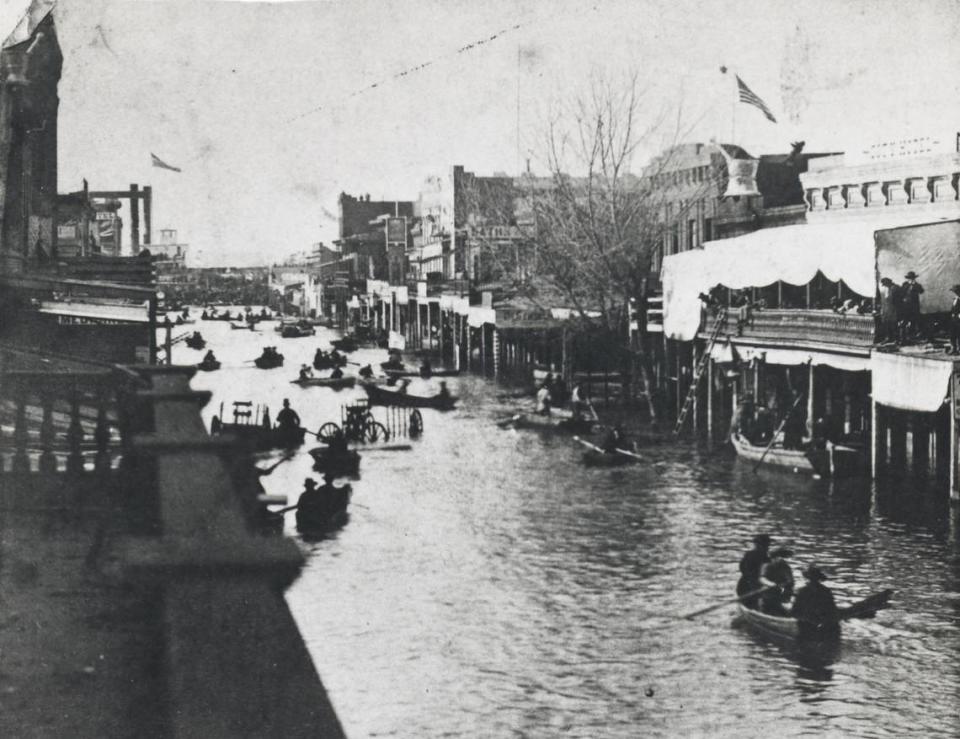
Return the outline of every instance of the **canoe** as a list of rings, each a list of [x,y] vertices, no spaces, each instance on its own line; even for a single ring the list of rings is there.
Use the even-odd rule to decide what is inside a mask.
[[[454,396],[448,395],[420,396],[385,388],[372,383],[363,382],[362,385],[367,394],[371,404],[388,405],[405,407],[430,408],[441,410],[449,410],[454,407],[458,399]]]
[[[270,358],[258,357],[257,359],[253,360],[256,366],[261,369],[270,369],[284,365],[283,364],[283,355],[280,355],[276,358]]]
[[[359,469],[361,455],[353,449],[346,452],[332,452],[328,446],[314,447],[309,452],[314,461],[314,468],[318,471],[329,471],[341,474],[356,474]]]
[[[197,364],[197,369],[201,371],[207,371],[205,372],[214,371],[220,369],[221,365],[220,361],[215,361],[213,362],[202,362]]]
[[[458,376],[461,371],[450,369],[432,369],[428,372],[424,372],[423,369],[413,371],[407,370],[384,368],[385,373],[392,377],[402,378],[403,377],[419,377],[424,379],[450,377]]]
[[[340,378],[313,378],[297,379],[290,382],[297,384],[303,387],[311,387],[315,386],[324,387],[329,387],[335,389],[339,389],[353,387],[356,382],[356,377],[349,376]]]
[[[828,443],[825,449],[783,449],[782,440],[778,439],[768,451],[766,445],[754,445],[738,433],[733,433],[731,437],[731,442],[738,456],[755,464],[761,464],[802,473],[827,477],[855,474],[862,469],[865,460],[863,451],[850,446]]]

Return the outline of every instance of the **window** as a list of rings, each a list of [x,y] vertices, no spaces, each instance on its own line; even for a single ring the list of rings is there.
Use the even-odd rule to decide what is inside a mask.
[[[697,236],[696,231],[696,221],[691,219],[687,224],[687,240],[688,248],[693,248],[698,245],[696,239]]]
[[[679,224],[675,224],[672,226],[671,241],[671,249],[670,253],[675,254],[679,253],[680,249],[679,241],[680,239],[679,228]]]

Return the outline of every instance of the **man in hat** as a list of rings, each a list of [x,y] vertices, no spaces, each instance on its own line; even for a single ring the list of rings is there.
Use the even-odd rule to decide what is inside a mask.
[[[899,289],[890,277],[881,277],[880,282],[879,296],[880,314],[880,323],[878,333],[878,343],[896,342],[898,338],[898,327],[899,317],[898,305]]]
[[[838,625],[838,610],[832,592],[822,582],[827,579],[826,574],[817,566],[811,565],[802,572],[803,576],[806,580],[806,584],[797,591],[793,607],[790,614],[799,621],[802,635],[826,634],[836,630]]]
[[[772,588],[760,595],[760,610],[768,614],[786,617],[788,614],[784,606],[793,597],[794,585],[794,579],[791,566],[786,559],[793,556],[792,552],[784,547],[770,551],[770,560],[763,565],[761,572],[761,586],[766,586]]]
[[[300,496],[297,505],[298,511],[303,511],[307,515],[315,513],[323,508],[324,502],[324,496],[321,488],[318,490],[316,481],[311,478],[306,478],[304,482],[304,490]]]
[[[772,538],[767,534],[758,534],[753,539],[754,547],[746,552],[741,559],[739,566],[741,576],[737,583],[736,590],[737,595],[741,596],[761,588],[762,586],[760,581],[762,569],[765,563],[769,561],[769,550]],[[758,596],[753,596],[742,601],[747,608],[757,608]]]
[[[912,270],[907,272],[905,282],[901,285],[900,294],[902,319],[901,330],[901,343],[913,339],[915,335],[923,338],[923,332],[920,322],[920,296],[925,290],[917,280],[917,274]]]
[[[300,370],[299,374],[299,378],[301,381],[309,379],[313,377],[313,373],[312,369],[306,364],[302,364]]]
[[[960,284],[956,284],[950,290],[954,293],[954,297],[950,311],[950,319],[949,323],[951,348],[949,353],[953,355],[960,354]]]

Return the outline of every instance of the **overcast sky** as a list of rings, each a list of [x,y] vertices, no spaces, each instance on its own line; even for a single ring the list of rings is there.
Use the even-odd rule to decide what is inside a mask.
[[[122,188],[132,182],[154,186],[154,229],[172,227],[190,244],[193,264],[263,264],[336,237],[336,201],[340,192],[413,200],[423,179],[458,163],[478,173],[517,172],[528,155],[540,173],[544,117],[551,106],[584,88],[590,75],[639,71],[652,111],[668,106],[679,111],[690,140],[731,139],[753,154],[789,151],[789,141],[806,139],[808,150],[845,150],[900,136],[933,133],[950,142],[959,125],[960,13],[955,2],[720,1],[687,0],[567,2],[563,0],[343,2],[276,3],[118,0],[60,0],[55,14],[65,62],[60,86],[59,171],[61,192],[79,189],[85,176],[93,189]],[[721,64],[735,70],[781,121],[774,126],[756,109],[736,103],[732,78],[719,74]],[[150,167],[150,151],[184,171],[180,174]],[[394,75],[427,62],[432,64],[404,76]]]

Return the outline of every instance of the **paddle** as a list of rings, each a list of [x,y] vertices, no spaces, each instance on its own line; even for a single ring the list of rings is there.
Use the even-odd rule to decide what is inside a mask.
[[[777,589],[778,586],[773,585],[761,588],[744,594],[733,599],[723,601],[723,602],[683,615],[682,618],[689,620],[697,616],[716,610],[725,606],[740,602],[746,599],[756,596],[773,589]]]
[[[508,418],[497,421],[497,425],[501,428],[505,428],[519,420],[522,414],[517,414]]]
[[[755,464],[753,468],[755,474],[768,453],[774,444],[778,436],[785,426],[797,405],[804,396],[802,394],[797,396],[787,413],[773,434],[769,443],[760,458]]]
[[[580,438],[579,436],[574,436],[573,440],[583,445],[600,453],[606,454],[606,451],[600,447],[593,444],[592,443]]]

